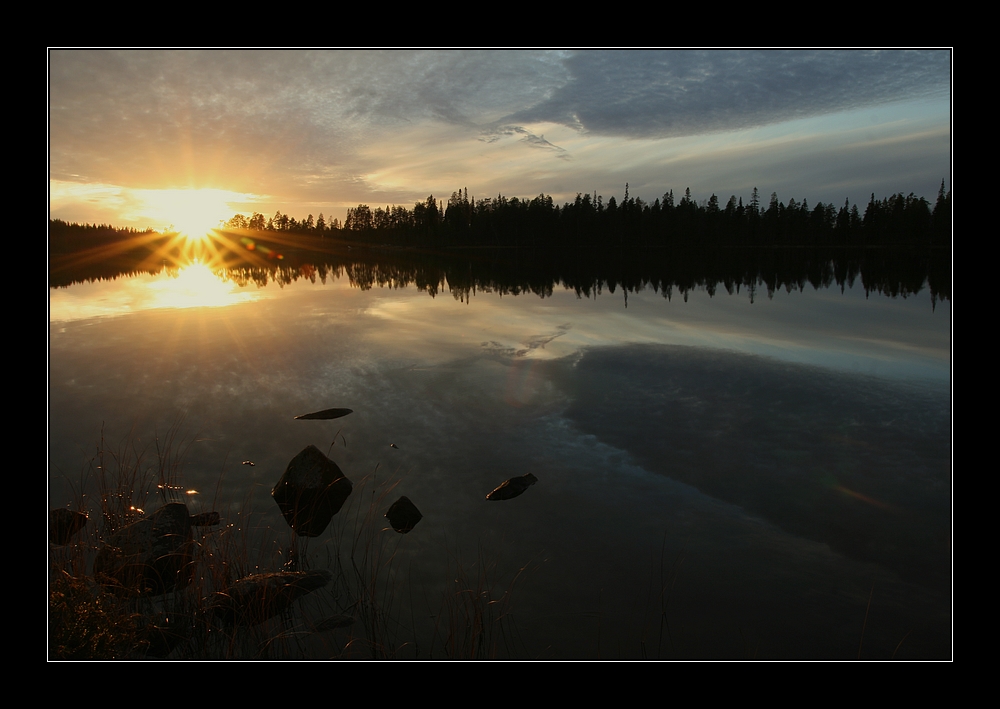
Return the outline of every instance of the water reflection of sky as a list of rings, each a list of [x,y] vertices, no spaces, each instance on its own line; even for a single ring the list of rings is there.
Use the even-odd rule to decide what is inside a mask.
[[[674,344],[724,349],[880,376],[947,380],[950,375],[950,301],[937,302],[932,313],[927,292],[905,299],[865,294],[859,284],[841,294],[838,289],[778,291],[770,300],[758,293],[753,304],[745,294],[691,292],[686,303],[676,295],[670,301],[649,290],[629,295],[627,305],[621,291],[580,300],[571,292],[557,290],[544,300],[532,295],[502,297],[482,292],[463,302],[451,298],[447,290],[433,299],[413,288],[368,292],[365,313],[375,319],[369,338],[392,350],[415,350],[428,357],[436,347],[446,351],[435,355],[447,357],[458,342],[512,351],[518,357],[554,359],[587,347],[632,343]],[[54,289],[50,295],[50,320],[54,323],[120,315],[159,308],[226,307],[277,296],[282,289],[287,297],[281,300],[290,311],[302,308],[299,298],[316,298],[305,307],[321,318],[331,310],[325,293],[355,290],[343,279],[320,285],[301,280],[282,287],[241,286],[214,277],[206,267],[196,264],[173,274],[144,275]]]
[[[267,494],[292,456],[310,443],[327,451],[339,431],[331,455],[354,481],[378,468],[401,479],[399,492],[413,499],[425,517],[399,548],[417,583],[432,588],[470,539],[496,552],[515,568],[530,561],[535,569],[520,599],[526,642],[539,657],[596,656],[596,620],[633,655],[649,628],[651,569],[680,564],[673,598],[675,636],[661,656],[743,657],[760,650],[760,657],[853,656],[873,578],[877,581],[880,624],[865,632],[874,656],[889,656],[918,619],[926,630],[906,637],[913,656],[946,655],[950,599],[944,589],[950,549],[950,419],[948,394],[950,303],[866,295],[858,289],[774,293],[774,297],[699,293],[668,301],[650,290],[624,298],[621,291],[587,300],[559,290],[550,298],[479,293],[466,303],[443,291],[434,299],[414,288],[357,290],[343,280],[224,289],[229,306],[179,308],[159,299],[157,281],[137,278],[52,291],[50,338],[50,466],[54,507],[91,454],[102,429],[119,438],[130,430],[147,442],[181,419],[182,433],[191,437],[184,474],[187,487],[250,503],[280,539],[287,534]],[[484,503],[484,495],[504,478],[535,471],[540,481],[515,502]],[[294,414],[345,405],[356,413],[335,422],[293,421]],[[921,558],[920,548],[935,549],[930,561]],[[194,508],[214,504],[192,495]]]
[[[169,308],[222,307],[257,300],[267,295],[264,291],[242,288],[233,283],[220,280],[205,265],[193,264],[173,273],[165,270],[155,275],[148,274],[73,285],[69,288],[51,289],[49,302],[51,322],[75,321],[89,318],[118,316],[152,309]]]
[[[627,309],[622,294],[603,294],[592,300],[580,300],[570,291],[557,291],[548,299],[525,294],[512,303],[491,294],[478,294],[470,304],[456,303],[445,306],[416,299],[378,301],[369,312],[387,322],[387,326],[372,335],[390,348],[430,339],[444,343],[483,341],[530,358],[559,358],[585,347],[631,343],[674,344],[724,349],[880,376],[947,380],[950,375],[950,302],[939,303],[932,314],[928,296],[894,300],[877,294],[867,297],[859,286],[841,293],[837,290],[778,292],[771,301],[759,295],[752,305],[746,295],[691,293],[687,303],[675,295],[670,302],[651,290],[629,295]]]

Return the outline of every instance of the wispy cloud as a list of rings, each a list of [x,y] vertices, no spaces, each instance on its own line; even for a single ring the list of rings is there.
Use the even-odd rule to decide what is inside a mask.
[[[550,151],[554,153],[556,157],[563,159],[570,159],[569,153],[564,149],[548,141],[542,136],[536,135],[521,126],[504,125],[485,130],[480,133],[479,140],[486,143],[495,143],[505,136],[520,136],[518,141],[531,147]]]
[[[508,116],[510,123],[546,121],[572,125],[603,134],[637,137],[671,137],[740,129],[894,101],[948,93],[950,84],[950,53],[946,51],[785,51],[763,50],[701,51],[659,50],[576,52],[564,61],[571,77],[546,100]]]

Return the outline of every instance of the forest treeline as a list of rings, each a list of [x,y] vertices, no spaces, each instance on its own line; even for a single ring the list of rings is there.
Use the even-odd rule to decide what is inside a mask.
[[[152,228],[141,230],[125,227],[115,227],[109,224],[84,224],[70,223],[58,219],[49,221],[49,250],[54,253],[70,253],[87,249],[96,246],[120,242],[128,239],[157,234]]]
[[[782,203],[773,192],[765,206],[756,187],[746,205],[734,195],[723,206],[716,195],[696,203],[689,189],[676,201],[672,190],[650,203],[629,195],[628,184],[621,202],[612,197],[605,202],[601,195],[579,194],[572,203],[556,204],[551,196],[541,194],[532,199],[506,198],[469,199],[467,189],[454,192],[446,203],[430,196],[410,209],[400,205],[372,208],[365,204],[349,209],[343,224],[338,219],[326,220],[323,214],[300,221],[279,211],[269,219],[262,214],[236,215],[225,224],[231,229],[288,232],[371,242],[416,246],[567,247],[699,245],[781,246],[788,245],[911,245],[948,247],[951,241],[951,196],[943,182],[933,206],[925,197],[898,194],[878,200],[873,193],[863,213],[855,203],[809,205],[806,199]]]
[[[216,265],[237,281],[278,282],[343,273],[361,288],[385,282],[416,285],[433,295],[446,283],[457,298],[481,290],[506,294],[530,292],[543,296],[562,286],[584,296],[621,287],[626,293],[651,288],[667,295],[697,289],[747,290],[752,300],[758,285],[770,295],[778,289],[850,285],[859,273],[865,290],[905,296],[929,287],[933,301],[950,298],[951,197],[942,184],[935,205],[912,195],[870,200],[862,216],[858,206],[808,205],[807,201],[782,203],[773,195],[764,209],[755,190],[748,204],[733,196],[722,209],[715,196],[698,204],[687,191],[676,203],[671,192],[650,204],[626,194],[621,203],[595,195],[579,195],[574,202],[557,206],[551,197],[470,199],[465,191],[454,192],[446,204],[431,197],[410,209],[400,206],[372,209],[365,204],[349,210],[344,223],[310,215],[303,222],[279,212],[272,217],[235,215],[215,237]],[[141,272],[156,273],[168,263],[180,263],[184,242],[169,234],[50,220],[50,285],[56,286]],[[449,248],[462,246],[481,247],[475,251]],[[273,264],[268,254],[282,254]]]

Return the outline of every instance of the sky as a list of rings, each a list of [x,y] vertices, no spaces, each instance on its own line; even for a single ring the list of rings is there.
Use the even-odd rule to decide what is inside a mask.
[[[476,198],[551,195],[557,203],[572,201],[579,192],[621,198],[628,182],[630,195],[650,202],[670,190],[678,197],[689,187],[695,199],[747,197],[756,186],[765,200],[774,191],[780,200],[866,204],[873,192],[878,199],[901,191],[934,200],[943,178],[951,190],[951,50],[378,50],[54,50],[49,50],[49,218],[160,229],[198,219],[210,227],[238,212],[343,218],[349,206],[413,205],[431,195],[444,200],[461,188]]]

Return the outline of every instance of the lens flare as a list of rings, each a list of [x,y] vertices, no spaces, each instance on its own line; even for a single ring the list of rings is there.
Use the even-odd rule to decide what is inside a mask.
[[[206,240],[210,232],[233,214],[232,202],[239,200],[243,195],[224,190],[212,189],[164,189],[143,191],[143,197],[149,210],[164,222],[170,224],[170,230],[178,232],[191,242],[202,242]]]

